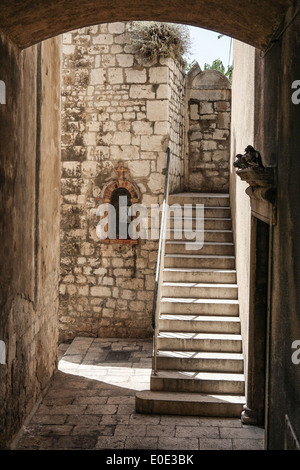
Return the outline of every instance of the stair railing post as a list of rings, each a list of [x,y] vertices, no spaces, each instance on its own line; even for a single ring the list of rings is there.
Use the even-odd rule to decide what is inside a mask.
[[[158,253],[156,271],[155,284],[153,305],[152,318],[152,327],[154,331],[153,342],[153,373],[156,374],[157,372],[157,338],[159,333],[158,322],[160,311],[160,302],[158,301],[160,298],[162,272],[164,268],[164,242],[167,225],[168,206],[167,204],[168,200],[169,188],[169,178],[170,156],[170,147],[167,150],[167,160],[165,181],[164,190],[164,195],[162,207],[161,223],[159,239]]]

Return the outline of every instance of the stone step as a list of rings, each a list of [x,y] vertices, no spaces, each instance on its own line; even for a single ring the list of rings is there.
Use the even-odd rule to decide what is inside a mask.
[[[194,333],[198,332],[205,333],[219,333],[240,334],[240,321],[239,317],[233,316],[217,316],[209,315],[211,316],[195,315],[183,315],[161,314],[159,318],[159,331],[162,332],[178,332],[176,331]]]
[[[163,269],[163,282],[177,282],[184,281],[182,282],[223,283],[227,284],[232,283],[236,283],[236,270],[208,269],[200,269],[168,268]]]
[[[150,414],[183,415],[190,416],[217,417],[225,417],[240,418],[245,402],[245,397],[236,395],[215,395],[191,393],[173,393],[157,391],[151,391],[145,390],[136,392],[135,404],[137,413]]]
[[[168,218],[181,218],[185,217],[190,218],[231,218],[231,211],[230,207],[220,207],[208,206],[200,204],[194,205],[187,205],[174,204],[169,206]]]
[[[230,299],[210,299],[184,298],[162,297],[161,301],[160,308],[161,313],[182,314],[214,315],[237,316],[239,315],[239,304],[238,300]]]
[[[225,242],[208,242],[200,243],[196,241],[166,241],[165,248],[165,254],[199,254],[206,255],[204,254],[213,255],[234,255],[234,247],[233,243]]]
[[[228,299],[233,299],[237,300],[238,296],[238,289],[236,284],[220,284],[198,283],[176,282],[163,282],[161,289],[162,294],[164,297],[195,298],[203,298]]]
[[[203,204],[206,206],[211,206],[218,207],[216,206],[225,207],[230,206],[230,199],[229,194],[213,193],[180,193],[176,194],[169,194],[168,203],[169,205],[176,204],[182,204],[180,205],[189,204]]]
[[[233,243],[233,234],[232,230],[204,230],[204,238],[203,236],[204,242]],[[169,236],[166,237],[167,240],[189,241],[190,232],[187,230],[185,234],[184,226],[179,229],[170,229]]]
[[[168,370],[158,370],[156,374],[152,372],[150,382],[151,391],[163,391],[185,393],[183,392],[194,393],[203,393],[210,394],[215,393],[219,394],[244,395],[245,391],[245,380],[243,374],[238,374],[219,372],[178,371]]]
[[[244,362],[243,355],[239,353],[206,352],[190,351],[163,351],[159,350],[157,354],[157,368],[160,370],[181,370],[185,371],[190,370],[208,372],[219,372],[244,373]]]
[[[173,217],[168,219],[168,223],[167,227],[171,230],[175,228],[176,229],[182,229],[186,228],[186,230],[195,230],[196,228],[199,230],[232,230],[232,218],[203,218],[205,219],[188,218],[184,219],[179,217]]]
[[[164,261],[164,268],[201,268],[210,269],[208,268],[217,269],[235,269],[235,257],[230,255],[211,255],[187,254],[165,254]]]
[[[240,416],[245,400],[244,358],[242,352],[242,342],[235,265],[234,249],[229,195],[217,194],[186,193],[169,196],[169,205],[204,204],[204,218],[195,219],[198,214],[194,206],[187,219],[178,217],[185,212],[181,206],[177,212],[171,212],[168,221],[170,229],[165,242],[165,250],[163,280],[161,288],[160,313],[158,326],[156,368],[156,372],[151,375],[150,391],[139,392],[136,396],[136,411],[144,413],[156,413],[213,416]],[[197,228],[197,239],[202,230],[203,239],[194,240],[186,230],[190,226],[193,231]]]
[[[160,332],[157,337],[157,347],[161,350],[175,350],[190,351],[192,350],[206,352],[229,352],[242,353],[242,339],[240,334],[201,333],[197,333],[191,332],[192,333],[178,332]]]

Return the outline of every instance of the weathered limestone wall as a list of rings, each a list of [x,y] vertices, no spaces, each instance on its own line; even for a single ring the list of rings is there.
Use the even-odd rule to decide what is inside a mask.
[[[254,75],[255,73],[255,49],[238,41],[234,41],[233,54],[234,65],[232,95],[232,117],[231,140],[230,185],[230,192],[232,208],[232,215],[233,227],[236,251],[236,263],[240,311],[244,353],[247,360],[248,339],[249,297],[250,269],[250,248],[251,218],[250,199],[245,191],[249,185],[238,177],[233,166],[236,154],[243,153],[247,145],[254,145],[254,119],[255,97]]]
[[[209,192],[229,192],[230,134],[231,104],[231,88],[229,80],[219,71],[211,70],[202,71],[197,63],[190,71],[187,78],[186,93],[186,162],[185,185],[188,191]]]
[[[60,338],[67,341],[77,334],[110,337],[143,337],[151,335],[151,319],[157,249],[157,240],[141,240],[135,245],[128,243],[104,243],[96,236],[96,226],[100,219],[96,214],[97,207],[103,202],[103,190],[117,175],[115,169],[120,161],[128,170],[127,177],[137,185],[140,197],[138,202],[148,207],[161,203],[164,188],[166,161],[166,150],[169,145],[172,153],[170,191],[180,190],[182,186],[183,161],[181,147],[183,143],[183,86],[178,87],[178,83],[182,84],[183,70],[171,60],[161,60],[154,63],[146,63],[134,54],[124,23],[111,23],[81,29],[63,35],[62,140],[62,213],[61,238]]]
[[[0,340],[5,342],[6,350],[5,364],[0,364],[0,448],[8,446],[35,403],[39,394],[45,389],[56,367],[59,258],[59,205],[60,183],[59,179],[60,135],[59,95],[57,91],[60,83],[60,39],[50,40],[21,52],[0,35],[0,77],[6,84],[6,105],[0,105],[0,180],[1,192],[0,243],[2,247],[0,265]]]
[[[185,87],[186,79],[186,75],[181,65],[171,59],[160,59],[160,62],[163,63],[169,67],[168,90],[168,97],[169,105],[168,114],[169,136],[169,144],[171,156],[170,163],[170,184],[169,189],[170,193],[180,192],[184,186],[184,157],[185,135],[185,115],[186,111],[185,104],[185,95],[186,91]]]

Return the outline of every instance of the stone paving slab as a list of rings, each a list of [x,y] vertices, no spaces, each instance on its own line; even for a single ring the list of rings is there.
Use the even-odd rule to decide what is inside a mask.
[[[135,395],[137,390],[149,389],[151,369],[152,341],[147,340],[92,338],[78,337],[69,345],[64,344],[59,347],[59,366],[51,385],[28,424],[23,429],[22,435],[15,447],[19,450],[125,450],[130,449],[145,450],[264,450],[264,430],[258,427],[243,425],[240,419],[230,419],[187,416],[155,415],[143,415],[135,412]],[[127,362],[125,362],[122,352],[126,352]],[[117,351],[121,354],[109,354]]]

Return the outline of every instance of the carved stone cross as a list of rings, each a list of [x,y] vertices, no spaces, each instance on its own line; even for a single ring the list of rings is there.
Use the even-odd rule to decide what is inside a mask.
[[[128,169],[123,166],[122,162],[120,162],[118,167],[115,168],[115,170],[118,174],[118,179],[125,180],[125,177],[124,176],[127,171],[128,173]]]

